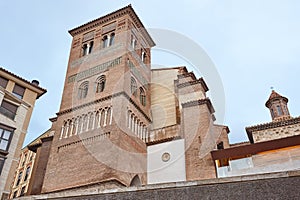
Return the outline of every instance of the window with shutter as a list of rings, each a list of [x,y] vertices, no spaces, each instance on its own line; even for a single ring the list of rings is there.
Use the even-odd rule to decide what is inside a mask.
[[[22,99],[25,91],[25,88],[17,84],[16,83],[13,90],[13,94],[20,99]]]
[[[0,107],[0,113],[6,116],[11,119],[14,119],[18,108],[19,107],[5,100],[3,100]]]
[[[0,85],[1,87],[6,88],[8,81],[6,78],[2,77],[0,77]]]
[[[5,159],[6,158],[0,157],[0,176],[4,165]]]

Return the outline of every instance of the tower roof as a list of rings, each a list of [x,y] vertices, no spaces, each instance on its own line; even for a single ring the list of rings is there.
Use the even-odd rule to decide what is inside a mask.
[[[282,96],[279,94],[274,90],[273,89],[269,97],[269,98],[265,104],[265,106],[269,108],[270,106],[271,101],[281,99],[283,99],[287,104],[288,100],[287,98]]]
[[[69,33],[73,36],[79,33],[92,29],[96,26],[106,23],[111,20],[113,20],[121,16],[128,14],[133,20],[135,24],[141,31],[145,38],[149,43],[151,47],[155,46],[155,44],[149,33],[148,33],[143,24],[134,10],[131,4],[120,9],[103,16],[93,20],[80,26],[75,28],[71,30],[69,30]]]

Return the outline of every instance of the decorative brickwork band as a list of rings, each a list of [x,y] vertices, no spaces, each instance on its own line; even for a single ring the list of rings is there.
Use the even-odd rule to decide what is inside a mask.
[[[204,89],[206,93],[208,90],[209,90],[207,85],[206,84],[203,78],[199,78],[201,79],[196,80],[183,83],[177,85],[177,88],[182,88],[198,84],[199,84],[199,82]]]
[[[207,105],[209,110],[211,114],[215,112],[215,111],[209,98],[204,98],[206,99],[202,99],[194,101],[189,102],[182,104],[182,107],[185,108],[197,106],[206,104]]]
[[[64,110],[55,114],[58,116],[62,116],[61,115],[69,113],[86,107],[92,105],[117,97],[122,95],[129,100],[129,101],[135,108],[139,110],[148,121],[151,122],[150,116],[149,118],[142,109],[130,98],[126,92],[121,92],[111,95],[107,96],[103,98],[98,99],[94,101],[89,102],[85,104],[79,105],[81,106],[74,107],[70,109]]]

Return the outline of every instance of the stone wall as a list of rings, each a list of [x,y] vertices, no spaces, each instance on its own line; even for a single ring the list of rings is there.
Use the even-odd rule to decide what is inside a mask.
[[[258,142],[268,141],[272,140],[277,139],[288,137],[300,134],[300,125],[299,123],[297,124],[287,126],[283,126],[275,128],[265,129],[266,130],[257,131],[253,132],[253,138],[255,143]]]
[[[142,187],[131,187],[122,189],[101,191],[100,189],[87,190],[83,190],[71,193],[64,192],[35,196],[24,197],[19,199],[25,200],[48,199],[78,200],[77,199],[91,200],[95,199],[100,200],[106,200],[108,199],[113,200],[117,199],[128,200],[133,199],[138,200],[153,199],[158,200],[173,199],[188,200],[211,199],[232,199],[230,200],[239,199],[265,199],[299,199],[300,195],[299,185],[300,183],[300,171],[293,171],[289,172],[266,174],[261,175],[245,176],[217,179],[213,179],[191,182],[185,182],[165,184],[155,185],[150,185]]]

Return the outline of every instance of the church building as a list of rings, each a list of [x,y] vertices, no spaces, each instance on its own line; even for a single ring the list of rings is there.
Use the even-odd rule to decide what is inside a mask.
[[[299,170],[300,166],[300,117],[292,117],[289,112],[288,105],[287,106],[288,100],[286,97],[282,96],[273,90],[265,105],[270,111],[272,122],[246,127],[246,131],[250,142],[230,146],[230,148],[211,152],[212,156],[215,161],[218,175],[218,177],[240,176],[245,175],[258,174]]]
[[[49,136],[38,145],[30,147],[36,154],[36,161],[38,166],[33,169],[27,195],[77,190],[79,188],[98,188],[109,189],[160,183],[197,180],[213,178],[217,177],[215,164],[210,152],[216,148],[229,148],[228,136],[229,131],[228,127],[215,124],[214,109],[212,104],[206,93],[209,89],[203,78],[198,78],[184,66],[180,66],[171,68],[151,69],[151,50],[155,43],[130,5],[82,25],[69,31],[72,37],[72,42],[60,108],[55,117],[51,119],[52,125]]]

